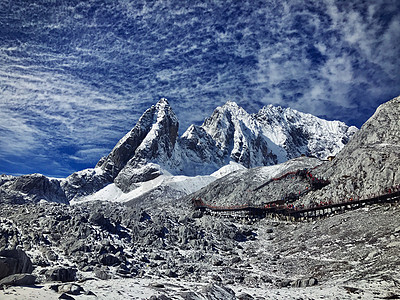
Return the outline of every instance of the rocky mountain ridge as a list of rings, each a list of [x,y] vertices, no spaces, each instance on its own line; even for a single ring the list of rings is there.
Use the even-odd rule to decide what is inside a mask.
[[[301,113],[291,109],[271,106],[265,107],[255,114],[250,114],[233,102],[228,101],[225,105],[217,108],[209,118],[200,126],[192,125],[179,137],[179,121],[166,99],[162,98],[157,104],[146,110],[132,130],[121,139],[107,156],[100,159],[95,168],[79,171],[62,180],[49,180],[47,191],[56,190],[56,196],[53,201],[65,203],[92,194],[113,182],[123,193],[128,193],[137,187],[139,183],[146,182],[164,174],[193,176],[210,174],[233,161],[249,168],[276,164],[301,155],[311,155],[320,158],[336,154],[357,130],[355,127],[349,127],[339,121],[326,121],[308,114]],[[42,191],[35,194],[24,193],[23,189],[14,189],[14,184],[9,182],[22,181],[13,177],[2,176],[0,188],[3,201],[10,202],[15,198],[36,202],[41,199],[52,201],[50,196]],[[31,186],[36,180],[29,181],[30,175],[26,175],[27,185]],[[38,187],[30,190],[40,190],[41,182]]]
[[[378,107],[375,113],[352,138],[349,142],[337,155],[332,161],[322,161],[314,158],[297,158],[278,165],[242,170],[228,175],[213,182],[187,197],[188,202],[190,198],[199,198],[213,205],[221,206],[253,204],[258,205],[279,200],[291,194],[297,195],[302,194],[297,200],[291,203],[296,206],[304,205],[308,207],[311,203],[330,202],[336,203],[356,199],[366,199],[377,195],[384,194],[387,189],[400,185],[400,175],[399,171],[400,155],[400,97],[396,97]],[[277,178],[286,173],[304,168],[309,169],[314,177],[328,180],[329,184],[318,190],[312,190],[308,181],[300,178],[287,177],[280,180],[268,182],[273,178]],[[262,186],[261,190],[256,188]]]
[[[386,189],[400,184],[399,161],[400,163],[400,96],[399,96],[379,106],[374,114],[361,128],[353,137],[348,144],[337,156],[332,162],[325,164],[314,173],[318,176],[328,178],[332,183],[320,191],[316,191],[306,196],[303,202],[308,203],[314,198],[323,199],[334,199],[367,198],[371,195],[384,193]]]

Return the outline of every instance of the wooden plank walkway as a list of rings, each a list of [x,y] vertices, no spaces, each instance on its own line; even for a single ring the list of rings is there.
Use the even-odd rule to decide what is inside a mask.
[[[244,216],[255,217],[264,217],[268,215],[281,219],[292,220],[302,220],[320,218],[354,209],[356,209],[374,204],[385,203],[391,203],[400,201],[400,187],[398,186],[394,188],[386,189],[387,192],[382,194],[365,199],[344,201],[337,203],[325,203],[308,207],[296,207],[292,205],[288,206],[278,201],[262,206],[245,205],[237,206],[214,206],[206,204],[200,199],[192,199],[195,208],[206,211],[231,213],[238,212],[245,212]]]

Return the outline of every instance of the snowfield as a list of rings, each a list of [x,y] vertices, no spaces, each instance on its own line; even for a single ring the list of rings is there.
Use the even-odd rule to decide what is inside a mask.
[[[73,200],[69,203],[73,205],[84,202],[91,201],[98,201],[96,200],[124,203],[144,195],[158,188],[169,188],[175,191],[180,195],[188,195],[195,192],[219,178],[238,170],[247,169],[238,163],[231,162],[231,163],[223,167],[210,175],[200,176],[174,176],[166,171],[164,169],[163,174],[152,180],[136,183],[135,187],[132,191],[125,193],[113,183],[108,185],[96,193]]]

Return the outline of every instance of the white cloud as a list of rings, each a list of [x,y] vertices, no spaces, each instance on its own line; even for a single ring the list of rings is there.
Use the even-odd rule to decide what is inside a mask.
[[[273,103],[292,107],[303,111],[348,121],[354,121],[354,111],[361,105],[372,108],[387,99],[379,98],[399,91],[400,75],[398,69],[400,53],[400,9],[397,1],[341,1],[329,0],[309,2],[298,0],[283,1],[273,0],[260,2],[259,7],[251,1],[215,1],[211,4],[174,2],[159,1],[141,5],[140,1],[120,0],[109,5],[94,6],[95,1],[80,1],[63,5],[63,11],[50,7],[12,3],[11,13],[18,21],[9,29],[16,31],[0,41],[0,132],[0,159],[12,153],[47,152],[50,160],[60,154],[76,163],[103,155],[134,125],[143,111],[162,97],[168,97],[179,118],[182,132],[191,122],[200,123],[218,106],[229,100],[237,101],[242,105],[256,109],[258,105]],[[21,33],[28,28],[31,33],[26,37]]]

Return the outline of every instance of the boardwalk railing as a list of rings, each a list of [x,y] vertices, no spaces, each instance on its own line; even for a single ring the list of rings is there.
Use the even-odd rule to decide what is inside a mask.
[[[232,212],[243,211],[252,216],[264,216],[269,215],[290,220],[297,220],[322,217],[352,209],[355,209],[378,203],[388,203],[400,201],[400,186],[395,186],[397,187],[386,188],[382,194],[370,196],[369,198],[355,200],[351,198],[345,201],[337,203],[327,202],[323,202],[309,206],[297,206],[284,204],[284,201],[277,201],[268,203],[264,205],[249,205],[251,204],[236,206],[215,206],[204,203],[200,198],[196,199],[192,199],[194,207],[201,210],[207,210],[215,212]]]

